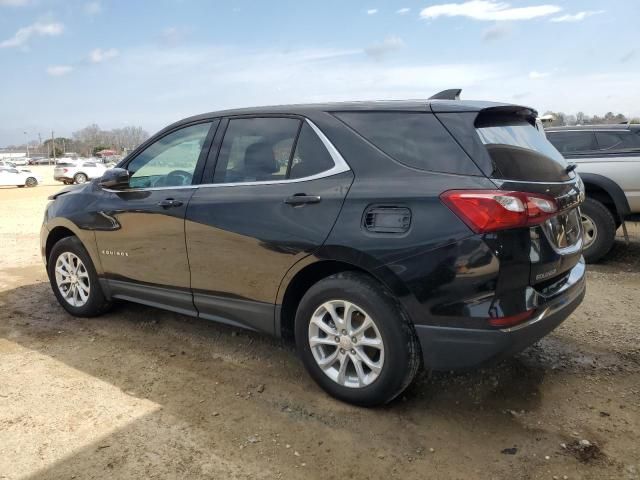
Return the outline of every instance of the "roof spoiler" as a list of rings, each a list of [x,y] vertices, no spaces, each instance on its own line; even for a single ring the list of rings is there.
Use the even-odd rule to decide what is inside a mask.
[[[429,100],[460,100],[460,96],[462,89],[448,89],[440,92],[430,97]]]

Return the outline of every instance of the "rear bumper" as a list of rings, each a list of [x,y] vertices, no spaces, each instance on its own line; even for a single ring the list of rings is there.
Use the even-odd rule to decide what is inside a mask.
[[[422,348],[425,367],[434,370],[455,370],[481,366],[514,354],[526,348],[548,334],[567,318],[578,306],[582,301],[586,292],[585,269],[582,259],[570,272],[568,284],[557,294],[549,298],[540,296],[534,317],[528,321],[510,328],[498,330],[440,327],[442,326],[414,325]]]

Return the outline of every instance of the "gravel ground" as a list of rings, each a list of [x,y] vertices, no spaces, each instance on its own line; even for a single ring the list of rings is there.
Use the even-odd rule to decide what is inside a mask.
[[[365,410],[340,403],[326,396],[305,374],[290,345],[271,338],[137,305],[121,304],[105,317],[87,320],[70,317],[55,303],[38,252],[38,233],[46,197],[61,187],[40,186],[34,189],[0,188],[0,479],[177,478],[316,478],[561,479],[640,479],[640,242],[636,236],[628,247],[620,240],[605,262],[589,269],[587,297],[581,307],[554,333],[520,355],[492,368],[461,374],[422,375],[402,398],[383,408]]]

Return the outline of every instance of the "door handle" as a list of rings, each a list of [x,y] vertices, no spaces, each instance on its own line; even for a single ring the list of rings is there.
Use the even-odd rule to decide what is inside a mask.
[[[161,201],[156,204],[159,206],[165,208],[178,207],[183,205],[183,202],[179,200],[171,199],[173,198],[169,198]]]
[[[319,203],[321,200],[320,196],[311,195],[307,195],[303,193],[298,193],[300,194],[295,194],[289,197],[284,202],[289,205],[296,206],[307,204]]]

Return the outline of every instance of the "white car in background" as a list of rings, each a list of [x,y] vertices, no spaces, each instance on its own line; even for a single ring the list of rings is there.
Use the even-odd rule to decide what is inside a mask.
[[[42,182],[42,178],[38,175],[28,170],[18,170],[20,169],[4,166],[0,166],[0,186],[34,187]]]
[[[78,184],[82,184],[92,179],[101,177],[108,168],[107,166],[93,160],[84,160],[80,159],[75,161],[59,161],[55,166],[53,175],[55,180],[60,181],[66,184],[70,184],[74,183]]]
[[[26,166],[28,165],[28,161],[29,159],[25,157],[21,157],[17,158],[12,158],[11,161],[13,163],[17,166]]]

